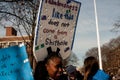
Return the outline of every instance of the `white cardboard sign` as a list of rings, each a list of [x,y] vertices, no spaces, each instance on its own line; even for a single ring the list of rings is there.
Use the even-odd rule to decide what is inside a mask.
[[[50,47],[52,48],[52,51],[56,51],[57,47],[58,48],[60,49],[60,53],[63,59],[64,59],[68,58],[71,52],[72,46],[74,41],[74,37],[76,28],[77,22],[78,17],[81,5],[81,3],[79,2],[72,1],[69,3],[66,2],[69,0],[42,0],[41,7],[39,15],[38,24],[36,27],[35,40],[35,51],[34,55],[35,55],[37,61],[43,60],[47,55],[47,48]]]

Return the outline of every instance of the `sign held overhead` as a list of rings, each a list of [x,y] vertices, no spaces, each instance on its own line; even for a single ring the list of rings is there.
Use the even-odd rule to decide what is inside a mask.
[[[42,0],[41,5],[40,3],[41,7],[39,8],[38,21],[36,26],[34,42],[35,50],[34,48],[35,53],[34,54],[37,61],[43,60],[47,55],[47,48],[50,47],[51,47],[54,52],[57,48],[60,48],[60,53],[63,59],[65,59],[69,57],[71,52],[74,40],[74,37],[76,29],[77,22],[80,9],[81,5],[81,3],[80,2],[72,1],[68,4],[67,1],[69,0]]]

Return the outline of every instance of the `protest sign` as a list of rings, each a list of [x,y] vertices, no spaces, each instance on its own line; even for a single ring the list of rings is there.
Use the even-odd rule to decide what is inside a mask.
[[[38,20],[35,33],[35,39],[34,43],[35,47],[35,52],[34,54],[37,61],[43,60],[47,55],[47,48],[50,47],[51,47],[54,52],[58,48],[60,49],[60,53],[63,59],[65,59],[69,57],[70,55],[74,40],[75,32],[77,23],[78,15],[80,10],[81,4],[80,2],[72,1],[68,3],[68,0],[42,0],[40,9],[38,17]]]
[[[0,80],[33,80],[32,71],[31,67],[30,66],[30,65],[26,51],[26,50],[25,46],[21,45],[23,46],[14,46],[7,48],[0,49]]]

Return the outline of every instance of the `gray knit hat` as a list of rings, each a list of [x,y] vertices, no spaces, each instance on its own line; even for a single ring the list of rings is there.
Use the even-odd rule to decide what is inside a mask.
[[[76,67],[72,65],[70,65],[66,67],[66,71],[69,75],[70,74],[75,71],[76,71]]]

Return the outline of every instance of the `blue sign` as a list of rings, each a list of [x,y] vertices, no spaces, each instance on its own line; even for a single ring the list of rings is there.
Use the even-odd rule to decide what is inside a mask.
[[[35,80],[33,79],[32,70],[30,66],[30,62],[29,62],[25,46],[12,46],[12,47],[0,49],[0,80]]]

